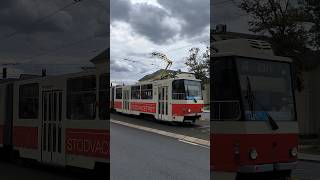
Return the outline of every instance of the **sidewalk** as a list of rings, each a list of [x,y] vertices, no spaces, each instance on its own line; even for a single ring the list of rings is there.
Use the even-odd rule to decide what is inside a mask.
[[[304,161],[310,161],[319,162],[320,164],[320,147],[318,139],[314,140],[300,140],[300,144],[298,149],[299,149],[298,159]]]
[[[208,110],[204,110],[201,114],[201,120],[204,121],[210,121],[210,111]]]

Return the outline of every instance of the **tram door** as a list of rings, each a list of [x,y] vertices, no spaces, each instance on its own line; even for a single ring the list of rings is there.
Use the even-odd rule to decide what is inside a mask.
[[[123,109],[125,112],[129,111],[130,106],[129,103],[130,103],[129,98],[129,90],[123,90]]]
[[[14,90],[13,84],[8,84],[6,88],[6,92],[4,97],[5,97],[6,102],[4,107],[5,111],[4,113],[5,117],[5,119],[3,131],[3,145],[6,146],[12,146],[12,135],[13,117],[13,88]]]
[[[162,120],[166,120],[168,115],[168,86],[162,86],[158,88],[158,119]]]
[[[46,91],[42,93],[42,139],[41,137],[42,145],[42,152],[41,154],[42,162],[56,164],[64,165],[64,156],[62,146],[62,99],[63,91]]]

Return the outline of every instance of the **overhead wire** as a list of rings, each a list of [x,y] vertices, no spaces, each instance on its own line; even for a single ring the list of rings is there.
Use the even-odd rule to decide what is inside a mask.
[[[135,63],[139,63],[145,65],[152,65],[157,67],[160,68],[160,66],[154,63],[147,63],[147,64],[138,60],[133,60],[132,58],[122,57],[117,56],[113,56],[113,58],[115,58],[119,60],[131,62]],[[166,53],[181,50],[179,49],[183,49],[185,48],[194,46],[196,44],[190,44],[188,45],[183,46],[176,48],[170,49],[166,51],[163,51]],[[210,42],[210,40],[203,40],[197,43],[198,44],[204,43],[206,42]]]
[[[41,23],[54,16],[61,11],[62,11],[74,5],[80,3],[78,2],[86,1],[84,0],[73,0],[73,2],[69,3],[62,7],[48,14],[47,15],[36,20],[29,24],[31,25],[29,26],[34,25]],[[13,32],[0,38],[0,40],[4,40],[15,36],[19,34],[25,32],[21,30],[19,30],[21,31],[17,30]]]
[[[107,32],[102,32],[104,33],[95,34],[91,36],[88,36],[82,39],[71,42],[63,45],[54,49],[46,51],[47,52],[40,53],[34,56],[30,57],[20,58],[21,59],[27,59],[23,61],[18,63],[4,63],[0,64],[1,65],[10,65],[27,64],[39,64],[37,63],[33,63],[35,58],[51,54],[52,52],[56,52],[60,50],[68,48],[74,46],[83,42],[87,42],[92,39],[94,39],[100,36],[101,35],[106,33]]]
[[[0,64],[1,66],[18,65],[24,64],[25,65],[31,64],[34,65],[40,65],[39,63],[30,63],[33,61],[29,61],[32,59],[49,54],[49,53],[58,51],[62,49],[70,47],[80,43],[84,41],[91,40],[89,39],[95,38],[107,32],[104,32],[100,34],[95,34],[92,36],[87,37],[83,39],[68,43],[60,47],[56,48],[52,50],[47,51],[44,53],[38,53],[37,55],[30,57],[25,58],[25,57],[22,59],[28,59],[27,61],[16,63],[2,63]],[[33,25],[41,23],[52,17],[61,11],[62,11],[80,2],[86,1],[84,0],[74,0],[70,3],[69,3],[62,7],[50,13],[45,16],[38,19],[31,23],[31,25]],[[18,31],[18,30],[14,32],[1,38],[0,39],[1,40],[12,37],[21,33],[23,33],[23,31]],[[60,64],[63,65],[77,65],[75,64]],[[41,65],[46,65],[47,64],[43,64]],[[19,58],[15,58],[13,59],[17,59]]]

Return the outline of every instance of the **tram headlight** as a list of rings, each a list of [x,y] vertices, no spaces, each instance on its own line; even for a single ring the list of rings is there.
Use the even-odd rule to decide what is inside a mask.
[[[257,153],[256,149],[252,149],[251,151],[250,149],[250,158],[253,160],[257,159],[258,155],[258,151]]]
[[[191,109],[188,109],[189,114],[191,111]]]
[[[298,153],[298,151],[296,147],[295,147],[291,149],[290,152],[291,156],[296,157],[297,157]]]

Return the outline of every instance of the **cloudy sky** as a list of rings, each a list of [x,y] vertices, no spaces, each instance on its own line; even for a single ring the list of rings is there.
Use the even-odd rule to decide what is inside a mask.
[[[64,73],[72,71],[78,71],[80,66],[91,66],[89,60],[102,51],[107,48],[109,39],[109,4],[108,0],[83,0],[77,3],[73,0],[56,0],[52,1],[36,0],[1,0],[0,11],[0,66],[9,63],[19,63],[16,65],[7,65],[10,76],[19,73],[28,73],[41,74],[41,68],[47,68],[48,74]]]
[[[211,28],[215,29],[216,25],[219,24],[225,24],[227,25],[227,29],[228,31],[245,33],[252,33],[248,31],[248,21],[249,19],[247,14],[241,10],[238,6],[240,0],[213,0],[210,5],[211,11],[211,20],[210,18],[211,24]]]
[[[110,4],[111,10],[110,19],[111,17],[110,31],[111,81],[119,83],[133,83],[143,76],[165,67],[166,63],[159,59],[150,57],[150,53],[154,51],[165,53],[170,58],[174,61],[173,65],[171,69],[175,69],[188,70],[184,63],[185,59],[189,54],[189,50],[193,47],[198,47],[204,51],[209,44],[210,24],[210,0],[111,0]]]

